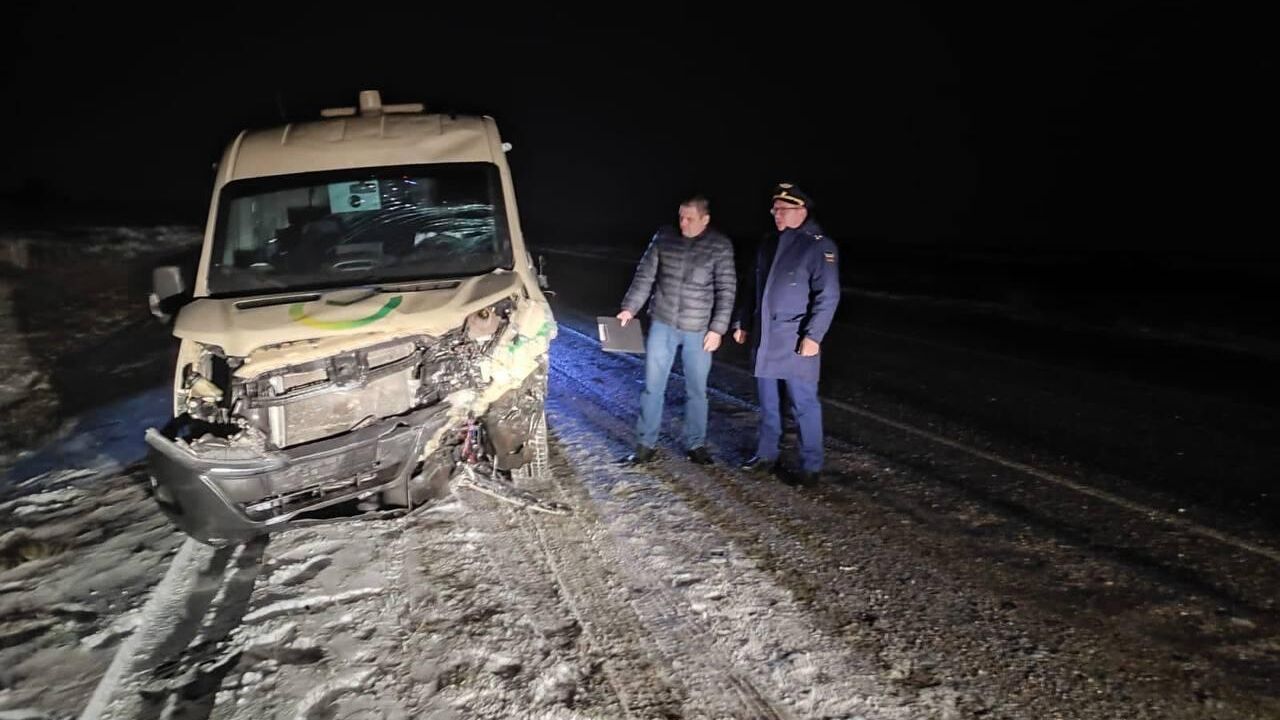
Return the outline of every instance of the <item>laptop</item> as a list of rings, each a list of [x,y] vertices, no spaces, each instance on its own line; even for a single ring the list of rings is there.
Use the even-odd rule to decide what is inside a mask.
[[[596,316],[599,336],[604,351],[640,354],[644,354],[645,348],[643,332],[639,318],[634,318],[624,327],[618,318],[611,316]]]

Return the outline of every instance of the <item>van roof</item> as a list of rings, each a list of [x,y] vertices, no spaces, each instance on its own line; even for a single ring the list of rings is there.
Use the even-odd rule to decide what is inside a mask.
[[[355,108],[331,108],[324,111],[321,119],[242,132],[227,150],[220,171],[222,183],[247,178],[359,167],[456,162],[499,162],[502,150],[495,122],[489,116],[468,116],[427,113],[418,104],[382,106],[376,91],[361,92],[359,113]]]

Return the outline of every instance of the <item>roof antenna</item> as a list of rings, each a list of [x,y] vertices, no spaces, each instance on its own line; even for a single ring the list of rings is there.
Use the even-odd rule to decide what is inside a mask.
[[[377,90],[363,90],[359,92],[358,99],[360,114],[364,116],[377,116],[383,114],[383,107],[380,92]]]
[[[278,88],[275,93],[277,108],[280,115],[281,121],[287,123],[288,121],[285,103],[282,91],[281,92]]]

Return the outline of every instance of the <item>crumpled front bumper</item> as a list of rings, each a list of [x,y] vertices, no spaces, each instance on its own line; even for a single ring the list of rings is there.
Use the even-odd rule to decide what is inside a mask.
[[[173,523],[196,540],[211,544],[235,543],[288,527],[299,515],[406,482],[419,462],[425,442],[449,421],[447,404],[442,403],[341,435],[299,446],[245,457],[243,452],[198,452],[186,443],[170,439],[156,429],[147,429],[148,461],[155,500]]]

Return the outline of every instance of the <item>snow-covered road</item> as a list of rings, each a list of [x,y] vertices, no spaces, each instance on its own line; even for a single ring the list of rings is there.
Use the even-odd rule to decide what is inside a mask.
[[[74,418],[50,444],[10,466],[0,520],[0,718],[666,718],[1280,718],[1280,624],[1276,536],[1203,509],[1188,514],[1165,498],[1059,462],[1041,462],[896,408],[832,399],[827,406],[829,475],[816,487],[800,488],[733,469],[753,449],[756,415],[750,378],[719,359],[713,372],[710,446],[719,463],[708,468],[683,460],[678,443],[683,390],[678,374],[671,379],[660,461],[641,470],[616,464],[629,450],[643,367],[636,358],[599,352],[586,311],[561,306],[562,331],[553,345],[548,408],[552,473],[522,488],[571,509],[564,515],[527,511],[470,489],[404,517],[374,517],[302,527],[242,546],[217,550],[182,539],[152,506],[139,456],[142,428],[166,412],[164,388],[127,397]]]

